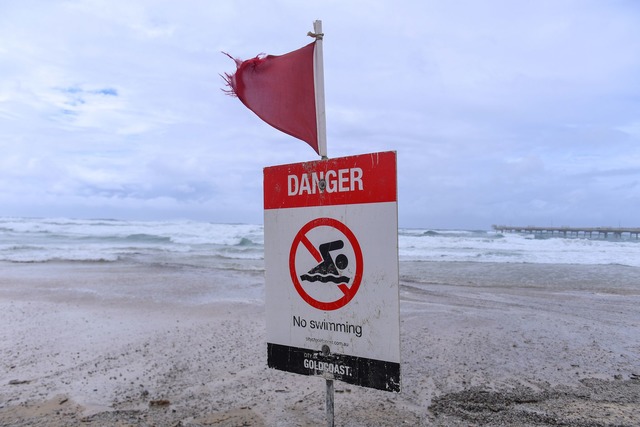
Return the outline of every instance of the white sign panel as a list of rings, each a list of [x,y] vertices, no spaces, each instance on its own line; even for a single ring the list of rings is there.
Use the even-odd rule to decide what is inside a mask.
[[[266,301],[268,364],[273,368],[306,375],[321,375],[357,385],[390,391],[400,391],[399,300],[398,275],[396,152],[384,152],[341,158],[270,167],[264,169]]]

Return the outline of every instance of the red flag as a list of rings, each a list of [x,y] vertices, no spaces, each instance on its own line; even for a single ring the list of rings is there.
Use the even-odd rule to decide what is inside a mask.
[[[233,58],[237,67],[235,74],[225,74],[225,80],[230,88],[229,93],[238,97],[242,103],[268,124],[285,133],[307,142],[318,153],[318,145],[314,76],[314,53],[315,41],[305,46],[292,52],[280,56],[262,55],[243,61]]]

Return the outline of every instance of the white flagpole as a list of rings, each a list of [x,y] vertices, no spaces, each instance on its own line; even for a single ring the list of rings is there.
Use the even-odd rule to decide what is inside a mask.
[[[322,20],[317,20],[313,22],[314,29],[314,33],[310,35],[316,38],[314,53],[314,80],[315,94],[316,116],[317,126],[318,148],[318,153],[322,159],[327,159],[326,120],[324,85],[323,54],[323,43]]]

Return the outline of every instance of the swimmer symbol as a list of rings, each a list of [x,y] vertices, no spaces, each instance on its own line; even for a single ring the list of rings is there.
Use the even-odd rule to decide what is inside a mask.
[[[331,282],[336,284],[349,283],[350,278],[346,276],[340,275],[340,270],[344,270],[348,265],[348,259],[346,255],[340,253],[334,260],[331,255],[332,251],[341,250],[344,246],[344,240],[335,240],[335,241],[324,243],[319,246],[319,251],[322,257],[322,262],[304,274],[299,277],[303,281],[314,282],[319,281],[323,283]]]

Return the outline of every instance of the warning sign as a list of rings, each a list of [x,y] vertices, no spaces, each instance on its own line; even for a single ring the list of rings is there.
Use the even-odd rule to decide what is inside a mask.
[[[356,238],[349,228],[338,220],[331,218],[317,218],[305,224],[295,237],[291,249],[289,260],[289,265],[292,281],[297,291],[304,300],[313,307],[323,310],[335,310],[344,306],[354,297],[361,283],[363,267],[362,251]],[[327,229],[322,233],[317,230],[322,227]],[[307,266],[318,263],[307,271]],[[331,237],[328,241],[324,241],[327,237]],[[314,244],[311,239],[319,242]]]
[[[400,391],[399,304],[398,277],[396,155],[393,151],[318,161],[270,167],[264,169],[265,274],[268,357],[268,367],[306,375],[319,375],[357,385],[391,391]]]

